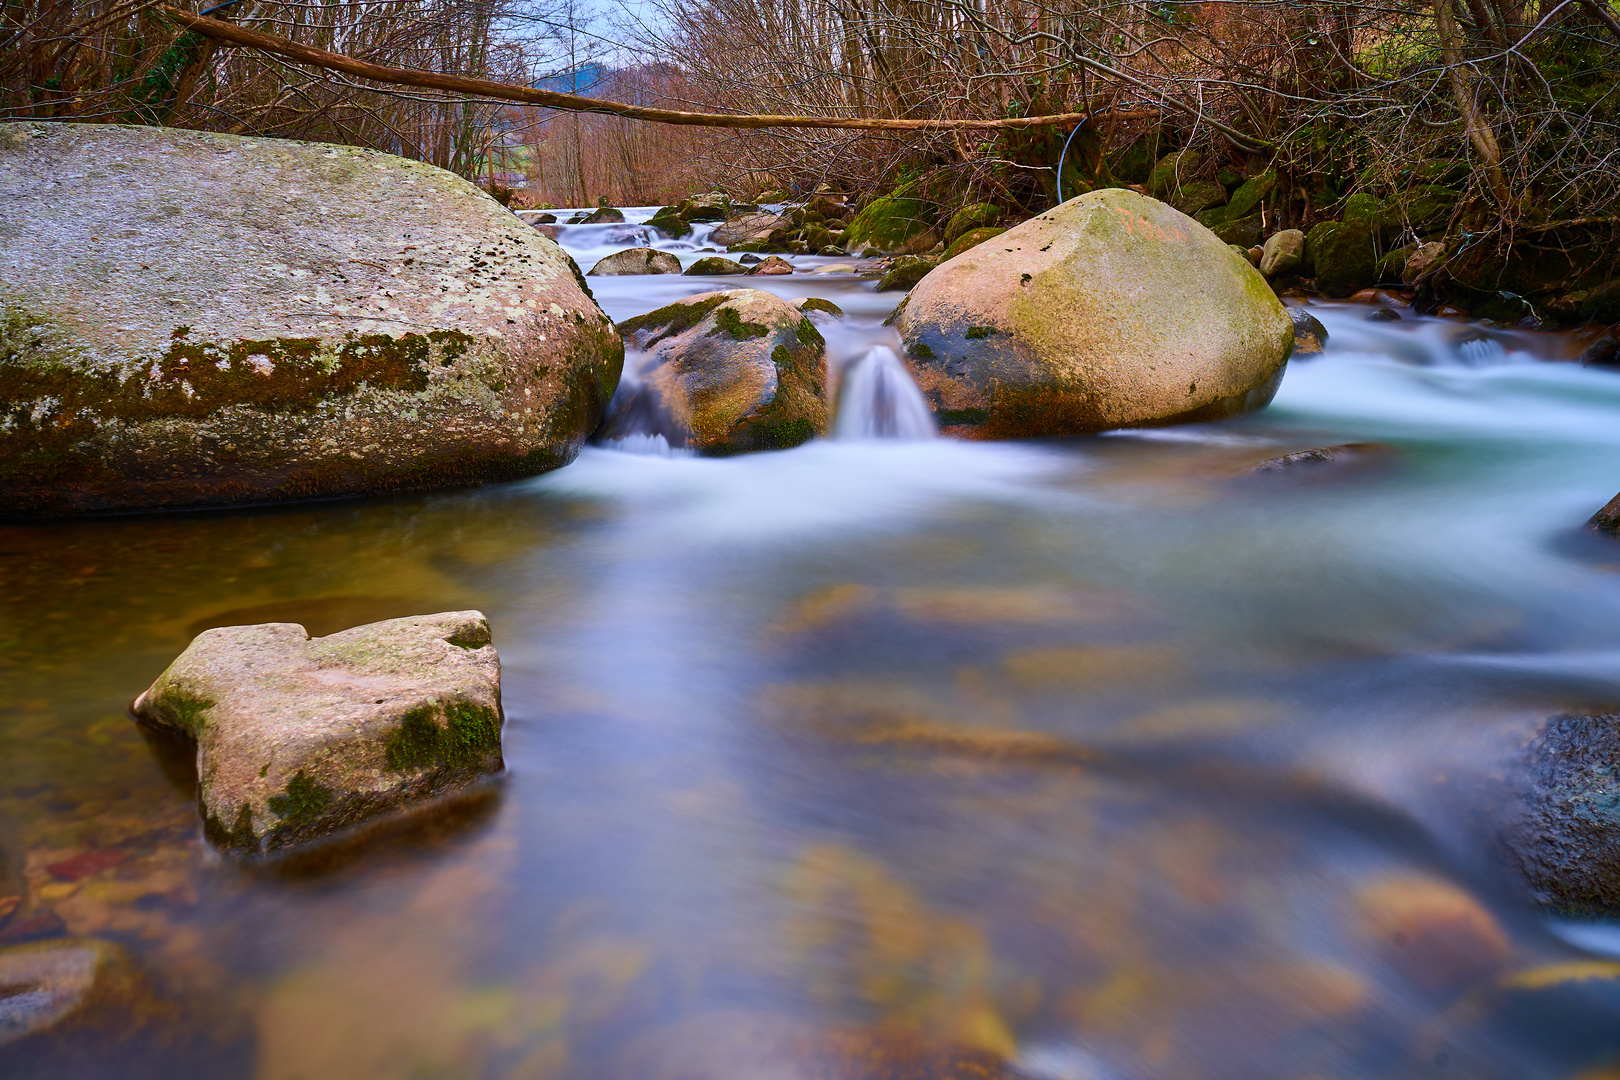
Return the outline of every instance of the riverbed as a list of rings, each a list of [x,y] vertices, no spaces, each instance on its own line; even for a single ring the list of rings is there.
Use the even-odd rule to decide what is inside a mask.
[[[1217,423],[1021,443],[875,437],[853,428],[789,451],[707,460],[654,445],[590,446],[566,469],[520,482],[426,496],[0,528],[0,894],[26,895],[0,940],[74,935],[118,942],[143,972],[149,1018],[113,1042],[91,1033],[53,1059],[50,1076],[667,1080],[1026,1077],[1041,1080],[1609,1077],[1620,1056],[1620,928],[1555,920],[1528,908],[1492,839],[1513,758],[1550,715],[1620,701],[1620,552],[1580,528],[1620,485],[1620,374],[1566,362],[1561,338],[1416,315],[1372,323],[1363,304],[1312,303],[1331,336],[1324,354],[1293,360],[1269,409]],[[381,618],[469,607],[488,614],[503,664],[507,776],[483,802],[315,864],[252,871],[215,857],[201,839],[188,754],[137,730],[126,706],[201,629],[244,622],[297,621],[318,635]],[[845,380],[896,337],[881,323],[899,299],[827,258],[796,258],[793,276],[588,278],[616,321],[715,287],[832,299],[846,318],[815,317]],[[709,227],[678,243],[645,232],[646,207],[621,226],[565,226],[561,239],[582,267],[645,238],[694,261]],[[1356,464],[1255,474],[1258,461],[1351,441],[1380,444]],[[45,1075],[14,1059],[0,1046],[0,1076]]]

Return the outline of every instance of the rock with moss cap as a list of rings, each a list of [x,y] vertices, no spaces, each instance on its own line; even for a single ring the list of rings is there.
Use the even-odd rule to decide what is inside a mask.
[[[1293,342],[1292,322],[1258,270],[1197,223],[1162,203],[1123,189],[1104,189],[1077,197],[942,265],[915,286],[895,319],[914,373],[942,428],[967,437],[998,438],[1066,434],[1126,426],[1211,419],[1266,405],[1276,390]]]
[[[841,319],[845,317],[845,311],[833,302],[821,297],[810,296],[799,301],[797,305],[798,309],[808,315],[818,313],[825,314],[834,318]]]
[[[874,199],[853,218],[844,235],[843,245],[850,251],[873,249],[888,254],[919,254],[932,248],[941,239],[934,229],[938,214],[938,205],[922,196],[915,182],[898,187],[894,193]]]
[[[1001,208],[994,203],[982,202],[965,206],[952,215],[943,232],[943,240],[948,247],[955,242],[957,238],[976,229],[995,226],[1001,216]]]
[[[697,260],[683,272],[688,276],[722,276],[748,274],[749,268],[739,263],[721,256],[707,256]]]
[[[617,380],[623,345],[565,252],[470,183],[438,168],[369,150],[175,129],[94,124],[14,123],[0,128],[0,514],[19,516],[204,506],[423,489],[531,475],[569,462],[600,418]]]
[[[642,435],[662,435],[672,446],[689,447],[710,455],[792,447],[825,432],[828,415],[824,397],[827,371],[824,339],[804,313],[771,293],[750,289],[736,289],[693,296],[620,324],[633,356],[599,435],[606,438]]]
[[[464,789],[502,770],[500,667],[486,618],[475,610],[386,620],[314,639],[297,623],[272,623],[211,629],[200,634],[132,706],[137,720],[194,740],[206,836],[220,848],[249,857],[303,844]]]

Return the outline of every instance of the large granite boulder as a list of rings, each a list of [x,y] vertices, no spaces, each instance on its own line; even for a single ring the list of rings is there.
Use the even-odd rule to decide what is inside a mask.
[[[195,740],[205,835],[219,847],[244,855],[256,855],[327,837],[333,833],[462,789],[502,770],[500,667],[486,618],[475,610],[388,620],[313,639],[299,624],[275,623],[217,628],[202,632],[132,706],[139,721]]]
[[[781,298],[761,290],[735,289],[692,296],[619,324],[632,356],[599,435],[607,439],[636,435],[663,436],[671,446],[688,447],[709,454],[788,448],[825,433],[827,422],[825,341],[806,315]]]
[[[943,429],[973,438],[1013,438],[1216,418],[1266,405],[1275,392],[1294,341],[1293,323],[1259,272],[1206,229],[1163,203],[1124,189],[1103,189],[1074,198],[943,264],[917,283],[895,320],[915,376]]]
[[[1,514],[40,515],[218,505],[429,488],[530,475],[569,462],[599,420],[617,381],[623,345],[563,250],[470,183],[432,166],[356,148],[172,129],[93,124],[0,124],[0,496]]]

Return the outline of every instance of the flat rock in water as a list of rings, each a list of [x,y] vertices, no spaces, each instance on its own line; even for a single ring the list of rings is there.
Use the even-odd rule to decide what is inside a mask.
[[[672,253],[645,247],[633,247],[617,252],[598,261],[587,274],[591,275],[620,276],[658,274],[681,274],[681,266],[678,258]]]
[[[623,382],[599,434],[605,438],[662,434],[672,446],[688,446],[708,455],[788,448],[827,431],[825,340],[806,315],[782,299],[762,290],[735,289],[692,296],[622,323],[620,329],[641,359]]]
[[[1388,460],[1394,452],[1393,448],[1385,444],[1370,442],[1355,442],[1314,448],[1263,461],[1253,466],[1252,471],[1256,473],[1297,473],[1325,465],[1360,466]]]
[[[760,212],[741,215],[726,221],[715,228],[709,238],[712,243],[727,246],[748,242],[763,242],[768,240],[771,234],[779,230],[792,228],[792,221],[785,216],[767,212]]]
[[[600,418],[618,378],[623,345],[565,252],[476,187],[443,169],[364,149],[166,128],[24,122],[0,126],[0,514],[22,516],[221,505],[440,487],[531,475],[570,462]]]
[[[198,636],[132,707],[138,720],[194,739],[206,836],[216,845],[242,855],[258,855],[310,841],[466,787],[502,770],[500,666],[485,617],[475,610],[392,619],[314,639],[297,623],[272,623],[211,629]]]
[[[1213,419],[1266,405],[1275,392],[1293,345],[1293,324],[1259,271],[1196,222],[1162,203],[1127,190],[1105,189],[1076,197],[943,264],[918,283],[895,316],[911,367],[942,428],[973,438],[1009,438],[1077,433],[1141,424]]]

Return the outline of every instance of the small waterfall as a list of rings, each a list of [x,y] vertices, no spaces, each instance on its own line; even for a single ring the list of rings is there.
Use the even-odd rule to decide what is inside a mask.
[[[836,439],[928,439],[936,436],[937,431],[926,400],[897,354],[889,346],[877,345],[843,371],[833,434]]]

